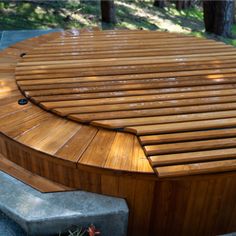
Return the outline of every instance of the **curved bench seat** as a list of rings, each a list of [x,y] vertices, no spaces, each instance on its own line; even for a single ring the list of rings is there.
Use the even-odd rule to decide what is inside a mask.
[[[179,79],[185,84],[178,89],[178,97],[172,92],[169,99],[185,99],[188,105],[183,105],[184,112],[178,112],[178,108],[173,110],[177,113],[175,122],[170,121],[170,109],[157,111],[165,117],[156,124],[150,117],[143,116],[139,119],[133,119],[133,114],[120,113],[124,119],[102,119],[103,115],[101,111],[96,119],[93,119],[96,107],[89,106],[92,112],[84,115],[67,112],[65,102],[61,107],[53,107],[58,98],[57,94],[44,94],[45,85],[38,78],[37,72],[33,71],[35,65],[42,74],[47,72],[47,64],[57,56],[58,44],[69,43],[65,50],[71,50],[70,44],[81,35],[93,36],[93,31],[79,31],[73,30],[36,37],[16,44],[0,52],[0,82],[1,86],[0,97],[0,151],[2,162],[1,168],[25,182],[33,183],[19,174],[23,169],[41,178],[51,182],[47,185],[46,190],[58,191],[58,189],[81,189],[87,191],[125,198],[130,208],[129,235],[172,235],[178,233],[202,235],[207,232],[220,234],[236,230],[235,213],[233,204],[236,169],[234,130],[234,83],[234,61],[228,67],[224,64],[223,69],[210,63],[211,58],[197,71],[198,63],[182,64],[193,68],[179,76],[186,77],[188,73],[194,78],[192,84],[194,95],[183,89],[187,86],[185,78]],[[217,48],[216,61],[221,55],[226,61],[233,57],[232,47],[210,41],[204,42],[200,53],[206,54]],[[63,75],[51,68],[48,85],[55,90],[60,89],[49,80],[57,76],[57,83],[64,85]],[[221,112],[212,114],[209,122],[197,113],[197,108],[208,113],[208,110]],[[19,105],[17,101],[26,95],[29,99],[27,105]],[[217,96],[222,98],[227,110],[213,100]],[[74,100],[73,94],[64,94],[63,102]],[[111,98],[104,103],[109,109],[116,99]],[[222,205],[227,202],[230,206],[226,210],[218,206],[220,197]],[[21,169],[16,174],[16,166],[10,168],[10,162],[18,165]],[[209,214],[209,222],[204,219],[206,206]],[[170,42],[181,36],[174,34],[170,36]],[[183,114],[193,111],[194,115],[185,118]],[[129,35],[133,41],[139,32],[135,32]],[[224,74],[224,83],[219,82],[222,70]],[[209,96],[209,105],[205,106],[205,98]],[[155,66],[149,66],[146,70],[151,69],[155,73]],[[229,220],[219,225],[220,220],[224,218]],[[154,53],[147,49],[147,56]],[[126,35],[126,30],[117,34]],[[139,51],[133,51],[134,55],[139,55]],[[94,73],[105,73],[94,69]],[[200,82],[196,82],[199,75],[201,76]],[[167,71],[166,78],[172,74]],[[63,60],[63,54],[57,61]],[[26,70],[26,79],[22,79]],[[107,52],[107,59],[112,56]],[[71,61],[76,56],[69,56]],[[137,97],[147,95],[140,93]],[[197,50],[193,50],[193,54],[197,54]],[[172,64],[165,67],[177,66]],[[160,87],[159,81],[155,86]],[[198,39],[191,39],[197,43]],[[37,64],[41,61],[43,66]],[[196,203],[201,208],[195,207]],[[154,34],[149,38],[155,38]],[[210,64],[212,68],[207,68]],[[212,77],[214,81],[209,81]]]
[[[6,93],[7,98],[4,98],[4,105],[1,105],[1,110],[0,114],[1,122],[1,133],[9,137],[13,141],[44,153],[69,162],[74,166],[81,164],[95,167],[121,171],[147,173],[153,173],[140,145],[136,137],[131,134],[125,134],[118,132],[101,129],[85,125],[80,125],[72,121],[66,120],[49,113],[47,113],[30,102],[27,105],[21,106],[16,102],[23,96],[15,91],[13,96]],[[109,160],[110,157],[112,161],[117,157],[116,165]],[[119,148],[120,158],[117,154],[117,147],[120,144]]]

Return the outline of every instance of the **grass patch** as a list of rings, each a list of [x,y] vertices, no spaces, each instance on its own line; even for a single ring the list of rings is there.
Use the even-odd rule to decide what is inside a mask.
[[[34,29],[59,28],[66,29],[97,26],[102,27],[100,20],[100,3],[96,0],[65,0],[51,1],[39,0],[34,2],[26,1],[10,1],[0,1],[0,30]],[[200,37],[212,37],[204,33],[203,12],[201,8],[197,7],[193,7],[187,10],[177,11],[172,4],[168,5],[165,9],[160,9],[153,6],[153,1],[151,0],[142,1],[138,0],[115,0],[117,21],[115,28],[141,29],[152,30],[165,30],[175,32],[190,34]],[[223,41],[226,43],[236,46],[236,40],[227,38],[218,37],[214,39]],[[236,25],[233,25],[232,31],[236,36]]]

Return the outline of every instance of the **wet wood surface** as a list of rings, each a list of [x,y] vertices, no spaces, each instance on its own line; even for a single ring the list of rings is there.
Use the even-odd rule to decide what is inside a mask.
[[[91,138],[88,134],[88,139],[92,146],[81,143],[84,154],[81,158],[73,151],[73,155],[80,163],[115,168],[133,169],[132,165],[129,160],[122,164],[116,161],[108,151],[118,149],[122,151],[117,156],[122,152],[125,139],[131,146],[136,138],[127,134],[120,134],[119,132],[129,132],[136,135],[154,171],[161,177],[170,176],[170,172],[162,171],[170,165],[169,171],[173,170],[173,177],[176,173],[176,167],[179,175],[202,173],[209,163],[209,172],[219,172],[219,166],[223,165],[225,170],[231,170],[230,161],[234,161],[234,149],[236,145],[234,134],[236,122],[236,97],[235,92],[236,82],[235,75],[236,51],[233,47],[216,41],[173,33],[146,31],[109,30],[107,31],[86,31],[76,35],[66,34],[62,35],[40,45],[22,58],[17,64],[15,72],[17,84],[23,93],[30,99],[44,109],[82,124],[90,125],[87,129],[91,129]],[[47,131],[53,122],[57,129],[57,135],[61,134],[68,139],[51,146],[49,151],[68,154],[71,149],[56,151],[59,147],[63,148],[72,135],[82,137],[81,127],[70,124],[65,121],[49,121],[28,133],[26,137],[20,137],[19,141],[27,143],[42,141],[32,137],[39,132],[45,132],[50,136],[44,137],[45,145],[54,138]],[[91,158],[93,152],[97,153],[102,158]],[[224,150],[227,154],[230,147],[229,155],[216,155]],[[102,148],[102,142],[107,143],[107,150]],[[199,168],[189,168],[199,162]],[[189,170],[181,172],[180,165]],[[101,130],[102,128],[112,131]]]

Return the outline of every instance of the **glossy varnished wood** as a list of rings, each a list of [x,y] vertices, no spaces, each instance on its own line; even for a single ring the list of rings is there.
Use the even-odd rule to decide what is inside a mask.
[[[235,148],[235,52],[233,48],[218,42],[162,32],[128,31],[112,31],[75,30],[51,34],[27,40],[0,52],[1,56],[0,81],[1,85],[0,96],[0,168],[43,192],[76,189],[125,198],[130,209],[129,226],[129,235],[216,235],[236,231],[235,181],[236,177]],[[17,104],[18,99],[23,97],[22,92],[33,101],[22,107]],[[57,113],[63,117],[58,116],[41,108]],[[23,53],[27,54],[23,57],[19,57]],[[192,43],[187,44],[190,39]]]
[[[15,73],[18,86],[25,95],[44,109],[78,122],[113,130],[120,130],[133,133],[137,136],[151,165],[158,175],[164,177],[163,169],[158,172],[159,166],[179,164],[179,159],[174,159],[170,162],[157,160],[164,160],[167,155],[184,154],[181,162],[187,165],[193,162],[209,162],[212,172],[219,170],[220,158],[208,155],[207,151],[235,147],[234,138],[225,137],[224,131],[217,133],[217,129],[228,130],[236,125],[236,100],[235,91],[236,81],[235,76],[236,50],[230,46],[219,42],[171,33],[142,31],[92,31],[88,31],[73,36],[69,35],[64,35],[42,44],[33,50],[17,63]],[[125,143],[132,146],[136,138],[111,131],[106,131],[98,128],[95,135],[91,139],[91,144],[81,157],[76,159],[81,163],[98,166],[129,170],[135,170],[130,162],[117,163],[102,147],[102,142],[107,143],[107,148],[113,150],[112,142],[116,143],[114,149],[122,149]],[[179,143],[175,143],[174,139],[162,142],[163,135],[172,135],[175,131]],[[201,158],[187,158],[187,152],[202,151]],[[160,141],[153,144],[145,144],[144,138],[151,136]],[[185,139],[180,135],[184,132],[192,134],[192,140]],[[208,129],[214,129],[218,136],[205,135]],[[30,143],[31,137],[29,133],[27,137],[20,138],[22,142]],[[72,125],[68,124],[73,131],[68,130],[68,135],[77,131]],[[102,157],[98,159],[91,157],[93,152]],[[194,174],[201,173],[201,169],[194,169]],[[233,155],[227,156],[223,159],[233,159]],[[225,170],[231,170],[231,168],[224,166]],[[47,127],[47,123],[43,123],[42,127]],[[37,133],[40,127],[31,134]],[[44,142],[48,143],[49,136]],[[192,174],[188,171],[183,173]],[[61,133],[59,127],[57,132]],[[103,157],[100,153],[104,153]]]

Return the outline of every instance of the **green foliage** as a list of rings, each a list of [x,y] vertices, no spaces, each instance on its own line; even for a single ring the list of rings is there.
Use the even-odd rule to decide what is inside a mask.
[[[96,227],[92,224],[87,228],[79,228],[76,226],[72,227],[75,229],[71,229],[62,234],[61,233],[57,236],[88,236],[86,235],[90,236],[94,236],[102,234],[101,233],[100,231],[96,229]]]
[[[53,0],[49,1],[43,0],[30,0],[26,1],[12,0],[0,1],[0,30],[27,29],[61,28],[67,29],[71,28],[92,27],[97,26],[101,27],[100,18],[100,2],[97,0]],[[202,9],[196,6],[186,10],[177,11],[172,3],[163,9],[158,9],[153,6],[153,0],[115,0],[117,20],[116,28],[141,29],[156,30],[158,29],[179,32],[194,35],[200,37],[212,37],[204,33],[203,14]],[[236,40],[219,37],[217,39],[236,46]],[[234,25],[232,30],[236,35],[236,25]]]
[[[100,22],[100,4],[98,0],[88,0],[84,1],[74,0],[47,1],[43,0],[16,1],[10,0],[8,1],[0,1],[0,21],[1,23],[0,30],[17,29],[31,29],[54,28],[66,28],[94,26],[99,26]],[[174,7],[170,7],[163,10],[158,11],[153,6],[153,1],[143,1],[135,0],[131,1],[123,0],[116,0],[116,10],[118,22],[117,27],[124,27],[134,29],[140,28],[154,30],[162,27],[160,22],[164,19],[174,24],[180,24],[184,22],[185,18],[191,18],[192,21],[199,20],[202,16],[200,11],[194,9],[184,12],[179,13]]]
[[[78,1],[74,0],[69,0],[67,1],[7,1],[9,2],[1,1],[0,4],[0,18],[1,26],[0,30],[21,29],[33,29],[56,28],[62,28],[83,27],[84,23],[79,20],[74,18],[75,12],[80,11],[81,5]]]

